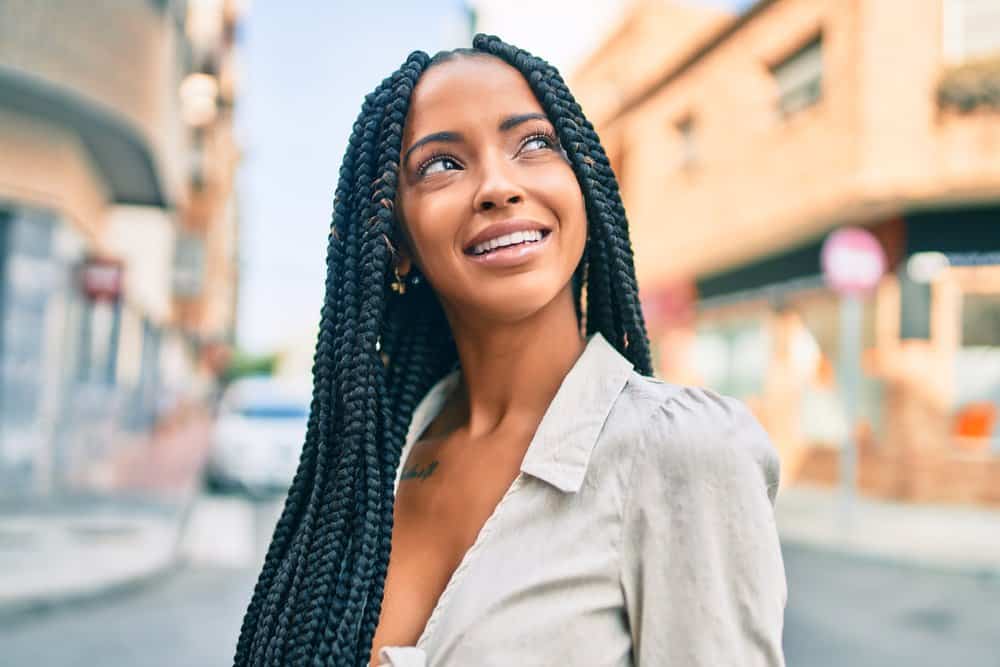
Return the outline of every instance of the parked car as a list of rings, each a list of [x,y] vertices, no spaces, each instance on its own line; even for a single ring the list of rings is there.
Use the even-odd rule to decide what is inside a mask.
[[[312,390],[306,382],[291,383],[271,378],[246,378],[233,382],[222,395],[205,473],[206,483],[211,490],[238,490],[253,495],[263,495],[287,491],[296,471],[305,437]]]

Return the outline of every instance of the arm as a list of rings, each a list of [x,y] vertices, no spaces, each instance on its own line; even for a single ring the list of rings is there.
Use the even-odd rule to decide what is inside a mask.
[[[707,390],[687,388],[664,402],[650,419],[637,451],[624,509],[622,543],[622,580],[637,666],[680,665],[695,667],[783,667],[781,640],[787,586],[772,508],[779,478],[779,460],[767,434],[742,402]]]

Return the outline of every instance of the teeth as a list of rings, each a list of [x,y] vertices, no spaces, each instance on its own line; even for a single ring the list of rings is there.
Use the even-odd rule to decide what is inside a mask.
[[[482,254],[498,248],[528,242],[536,242],[542,239],[542,233],[539,229],[530,231],[516,232],[498,237],[476,245],[473,249],[473,254]]]

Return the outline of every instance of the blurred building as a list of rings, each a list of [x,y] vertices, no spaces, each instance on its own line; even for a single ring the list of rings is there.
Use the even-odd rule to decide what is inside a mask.
[[[233,0],[104,0],[93,2],[7,0],[0,7],[0,413],[0,493],[32,495],[65,486],[97,484],[121,435],[148,429],[172,402],[197,387],[208,388],[220,350],[232,337],[235,304],[237,219],[232,177],[238,157],[230,119],[236,91],[233,57],[239,8]]]
[[[754,408],[782,450],[785,480],[835,481],[839,449],[851,428],[860,446],[860,485],[870,493],[899,498],[1000,502],[1000,130],[1000,3],[993,0],[828,0],[759,0],[739,16],[723,16],[686,3],[642,0],[632,3],[624,20],[572,77],[570,83],[605,143],[628,209],[643,301],[660,373],[677,381],[703,383],[744,399]],[[820,248],[831,230],[848,225],[864,227],[879,238],[890,270],[863,305],[860,422],[848,426],[837,390],[840,301],[821,276]]]

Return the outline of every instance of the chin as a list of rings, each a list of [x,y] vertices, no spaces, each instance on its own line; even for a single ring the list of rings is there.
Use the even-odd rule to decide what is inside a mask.
[[[527,299],[517,303],[513,303],[509,301],[502,301],[498,303],[481,304],[480,310],[490,322],[512,324],[528,319],[545,308],[548,303],[540,299]]]
[[[495,284],[473,296],[469,306],[483,315],[486,319],[499,323],[515,323],[529,318],[553,304],[565,293],[572,304],[572,293],[569,279],[563,280],[547,276],[538,276],[533,272],[496,280]]]

